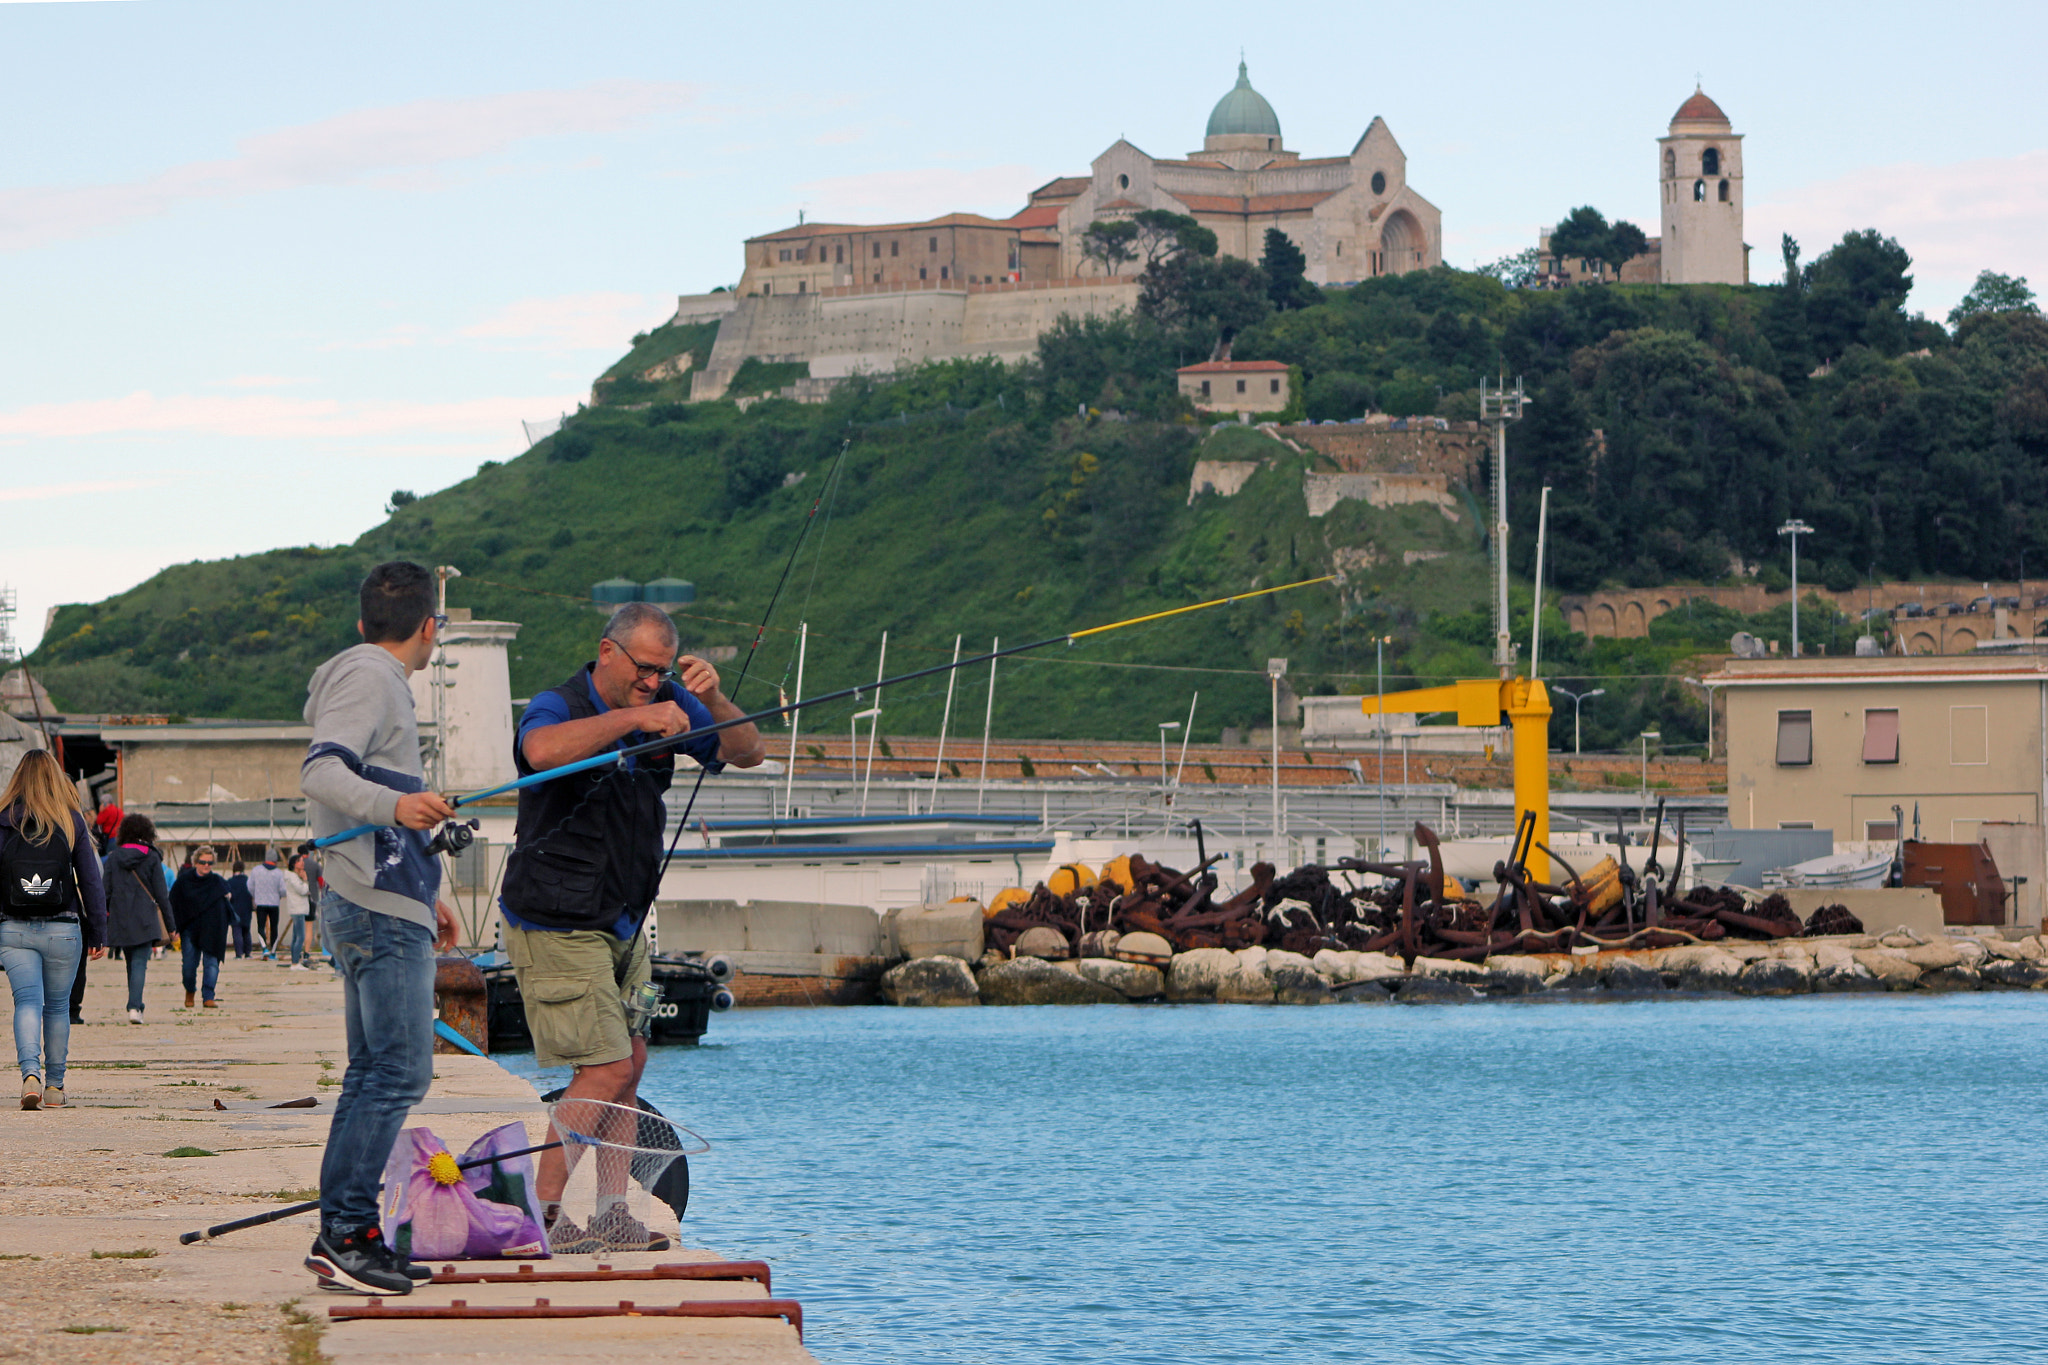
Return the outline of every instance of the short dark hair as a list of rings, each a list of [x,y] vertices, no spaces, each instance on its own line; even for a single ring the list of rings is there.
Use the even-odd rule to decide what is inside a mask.
[[[423,621],[435,612],[436,598],[434,579],[429,570],[411,561],[390,561],[374,567],[362,582],[360,593],[360,618],[364,640],[371,644],[401,641],[409,638],[419,630]]]
[[[118,827],[116,838],[118,843],[131,844],[154,845],[157,841],[157,832],[150,817],[138,814],[128,814],[123,817]]]

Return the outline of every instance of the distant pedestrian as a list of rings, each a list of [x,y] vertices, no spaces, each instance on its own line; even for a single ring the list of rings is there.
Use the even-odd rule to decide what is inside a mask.
[[[248,872],[248,886],[254,907],[254,929],[266,959],[275,959],[279,948],[280,908],[283,892],[282,881],[283,875],[266,848],[264,860]]]
[[[47,750],[32,750],[23,757],[0,797],[0,966],[6,972],[13,998],[13,1026],[24,1110],[63,1106],[70,1026],[68,996],[81,956],[104,957],[106,917],[101,875],[88,822],[74,787],[54,757]]]
[[[309,893],[304,871],[305,855],[295,855],[286,869],[280,873],[282,908],[289,921],[290,970],[311,971],[303,962],[305,946]]]
[[[144,989],[148,963],[154,951],[171,938],[173,914],[155,829],[148,816],[126,815],[119,824],[112,849],[102,861],[109,922],[107,940],[110,948],[125,957],[128,989],[127,1014],[130,1024],[144,1024]]]
[[[202,995],[204,1008],[218,1008],[215,992],[221,963],[227,952],[230,918],[227,880],[215,873],[216,855],[210,846],[201,846],[194,851],[190,864],[180,872],[170,892],[175,928],[181,938],[185,1008],[192,1008]]]
[[[254,911],[254,904],[244,863],[236,861],[227,880],[228,903],[236,956],[239,960],[249,957],[251,952],[250,930]]]

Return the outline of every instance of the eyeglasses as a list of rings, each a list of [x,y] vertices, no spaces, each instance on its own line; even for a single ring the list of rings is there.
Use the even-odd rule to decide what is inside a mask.
[[[437,633],[444,630],[449,623],[450,617],[445,614],[436,613],[429,618],[434,622]]]
[[[631,655],[617,639],[606,637],[614,646],[623,655],[635,666],[638,679],[642,681],[657,679],[668,681],[678,680],[680,675],[672,666],[664,666],[644,664]]]

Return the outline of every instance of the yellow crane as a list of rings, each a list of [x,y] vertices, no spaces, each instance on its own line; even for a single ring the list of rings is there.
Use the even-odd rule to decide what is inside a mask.
[[[1550,882],[1549,856],[1542,850],[1549,840],[1548,733],[1552,711],[1545,686],[1538,680],[1516,677],[1504,679],[1460,680],[1447,685],[1363,697],[1362,710],[1367,715],[1455,712],[1460,726],[1499,726],[1505,717],[1511,727],[1513,788],[1517,827],[1523,811],[1535,812],[1534,844],[1526,861],[1530,875],[1539,882]]]

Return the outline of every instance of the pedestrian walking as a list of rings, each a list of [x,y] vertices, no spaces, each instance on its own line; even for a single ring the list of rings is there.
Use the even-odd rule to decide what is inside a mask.
[[[230,920],[228,881],[215,872],[216,854],[210,846],[195,848],[190,864],[180,872],[170,891],[174,927],[181,939],[185,1009],[193,1008],[197,996],[205,1008],[217,1008],[216,989],[221,963],[227,952]]]
[[[232,873],[227,879],[228,904],[236,957],[243,960],[251,955],[251,929],[254,907],[244,863],[237,862],[232,865]]]
[[[289,922],[290,970],[311,971],[304,963],[304,957],[309,891],[304,873],[305,855],[294,855],[288,867],[280,873],[281,907]]]
[[[129,1023],[139,1025],[145,1022],[144,990],[148,963],[154,951],[172,937],[173,913],[155,829],[149,818],[138,814],[124,816],[118,825],[113,846],[101,861],[108,914],[107,942],[111,952],[117,952],[125,959],[128,992],[126,1010]]]
[[[74,787],[54,757],[47,750],[32,750],[23,757],[0,797],[0,968],[5,969],[13,999],[13,1030],[21,1081],[21,1106],[28,1110],[63,1107],[70,1030],[69,995],[82,956],[104,957],[106,918],[100,866],[90,828]]]
[[[283,874],[266,849],[264,859],[248,872],[248,887],[254,907],[254,931],[266,959],[275,960],[280,943],[279,932]]]
[[[320,1170],[321,1228],[305,1263],[324,1283],[367,1295],[405,1294],[431,1274],[388,1246],[378,1226],[381,1175],[408,1112],[426,1093],[432,1078],[435,951],[454,947],[454,915],[439,899],[440,868],[427,831],[453,816],[456,808],[424,783],[410,675],[427,666],[441,627],[432,574],[417,564],[397,560],[374,567],[361,586],[358,628],[364,643],[341,652],[314,672],[304,713],[313,737],[300,777],[316,839],[368,824],[378,828],[327,849],[320,916],[342,984],[348,1059]]]

